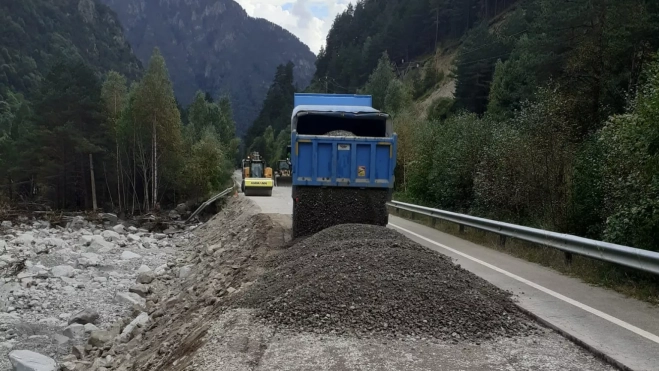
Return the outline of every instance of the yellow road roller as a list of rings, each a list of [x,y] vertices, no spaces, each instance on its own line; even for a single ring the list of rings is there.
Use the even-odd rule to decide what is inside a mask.
[[[242,170],[243,168],[242,176],[243,180],[241,186],[242,192],[247,196],[271,196],[273,187],[272,168],[266,166],[265,161],[260,156],[258,152],[254,152],[243,161]]]

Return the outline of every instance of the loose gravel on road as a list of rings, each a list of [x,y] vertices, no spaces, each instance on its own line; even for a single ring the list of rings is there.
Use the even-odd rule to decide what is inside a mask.
[[[273,324],[313,332],[367,336],[376,334],[397,337],[412,337],[477,342],[489,339],[533,334],[540,328],[518,310],[509,294],[456,265],[447,257],[424,247],[385,227],[351,224],[331,227],[286,249],[272,259],[278,266],[266,273],[239,298],[235,305],[255,308],[260,317]]]

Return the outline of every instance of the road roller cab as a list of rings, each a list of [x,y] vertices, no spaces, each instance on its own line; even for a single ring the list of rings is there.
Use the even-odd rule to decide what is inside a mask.
[[[242,171],[243,178],[241,186],[243,193],[247,196],[271,196],[273,187],[272,168],[266,166],[265,161],[260,156],[258,152],[254,152],[249,156],[243,160]]]

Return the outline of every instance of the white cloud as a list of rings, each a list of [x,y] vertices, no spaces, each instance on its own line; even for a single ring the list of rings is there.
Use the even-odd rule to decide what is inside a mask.
[[[352,0],[236,0],[246,11],[251,17],[264,18],[286,29],[295,35],[304,43],[309,46],[312,51],[317,54],[321,47],[325,45],[326,36],[330,29],[336,15],[344,11]],[[313,11],[313,9],[323,9],[323,12]]]

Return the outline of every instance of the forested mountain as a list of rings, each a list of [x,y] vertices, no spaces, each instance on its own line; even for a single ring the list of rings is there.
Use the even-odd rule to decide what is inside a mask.
[[[141,73],[142,65],[132,52],[114,12],[104,5],[98,3],[94,0],[61,0],[56,2],[45,0],[0,1],[0,95],[10,90],[32,97],[35,93],[48,70],[61,58],[78,58],[87,63],[98,77],[111,69],[118,71],[132,79],[137,78]]]
[[[338,93],[354,91],[365,83],[371,71],[375,68],[382,53],[386,50],[390,58],[397,66],[401,66],[431,52],[448,40],[458,39],[477,22],[489,20],[506,10],[519,0],[360,0],[354,5],[349,5],[346,11],[337,16],[327,37],[327,44],[318,55],[317,68],[314,78],[318,90],[324,90],[328,78],[327,89]]]
[[[138,58],[133,54],[113,11],[94,0],[62,0],[56,1],[27,0],[0,2],[0,150],[0,213],[14,208],[86,210],[93,209],[132,214],[158,209],[161,204],[170,206],[182,201],[203,198],[229,183],[238,146],[231,104],[226,96],[221,96],[216,104],[205,92],[193,92],[187,100],[195,100],[183,125],[165,60],[157,48],[150,51],[148,68],[144,71]]]
[[[280,27],[265,20],[252,18],[233,0],[101,0],[116,11],[126,31],[127,37],[142,62],[147,61],[155,45],[160,48],[169,66],[176,96],[181,103],[188,105],[197,90],[208,92],[214,97],[226,93],[230,95],[238,126],[238,133],[242,135],[257,116],[276,67],[291,61],[295,66],[296,82],[302,87],[307,85],[313,75],[315,55],[293,35]]]
[[[590,0],[414,0],[396,1],[362,0],[337,17],[327,39],[327,45],[318,58],[315,79],[306,91],[348,93],[362,92],[373,95],[375,106],[392,114],[399,141],[396,174],[398,197],[421,204],[653,250],[659,246],[659,99],[659,2],[647,0],[594,1]],[[450,99],[443,89],[448,84],[454,87]]]

